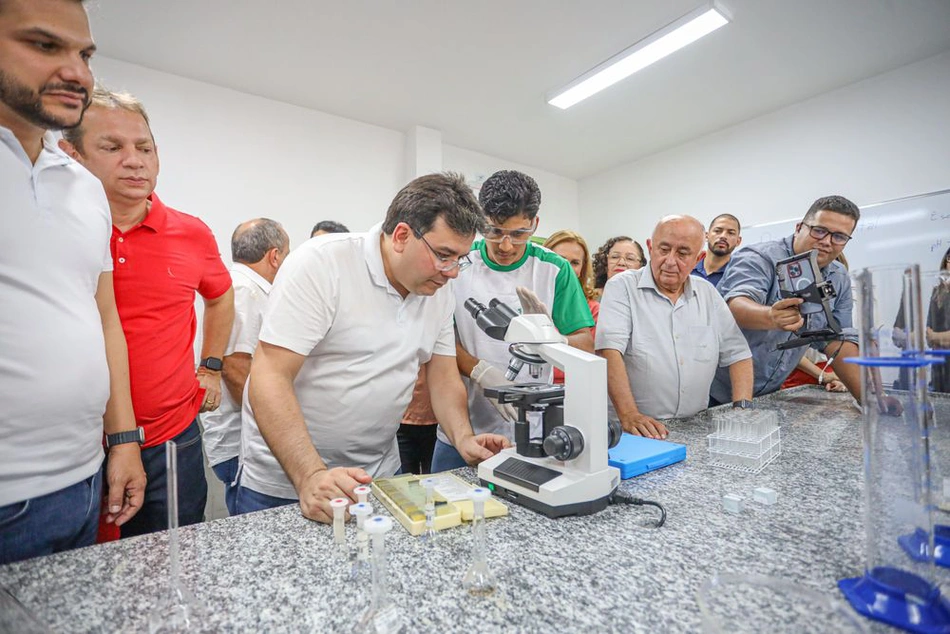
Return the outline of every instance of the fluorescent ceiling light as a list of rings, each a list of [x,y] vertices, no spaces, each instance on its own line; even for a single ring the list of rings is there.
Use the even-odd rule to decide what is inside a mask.
[[[729,20],[713,4],[708,4],[695,10],[647,37],[586,73],[548,99],[548,103],[562,109],[566,109],[680,49],[727,24]]]

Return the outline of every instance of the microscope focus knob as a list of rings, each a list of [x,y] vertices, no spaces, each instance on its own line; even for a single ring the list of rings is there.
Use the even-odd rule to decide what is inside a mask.
[[[613,419],[608,419],[608,448],[612,448],[618,445],[621,439],[623,432],[622,425],[619,420]]]
[[[550,433],[543,441],[543,450],[546,455],[561,461],[568,461],[576,458],[582,453],[584,446],[584,441],[583,436],[579,430],[573,427],[567,426],[559,426],[552,429]]]

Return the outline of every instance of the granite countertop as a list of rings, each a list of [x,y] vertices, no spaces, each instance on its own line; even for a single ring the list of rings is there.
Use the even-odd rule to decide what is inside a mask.
[[[687,461],[621,483],[621,491],[663,503],[669,516],[662,529],[651,528],[656,515],[652,508],[620,505],[591,516],[552,520],[510,503],[510,517],[488,520],[489,562],[499,586],[491,597],[470,597],[460,585],[470,562],[471,532],[465,527],[440,532],[438,547],[429,552],[397,524],[388,537],[390,596],[409,620],[409,631],[697,632],[702,628],[696,590],[717,572],[771,575],[838,599],[836,580],[862,573],[864,556],[860,415],[848,397],[805,386],[756,401],[779,411],[782,427],[782,455],[757,476],[712,466],[706,448],[710,411],[671,425],[670,440],[688,445]],[[370,598],[369,580],[349,581],[349,567],[332,548],[331,527],[304,520],[295,505],[180,529],[183,581],[205,609],[196,632],[351,632]],[[167,533],[159,533],[0,567],[0,582],[20,604],[18,608],[55,632],[145,632],[148,615],[167,585]],[[723,492],[742,494],[746,506],[739,515],[723,511],[720,498]],[[752,489],[762,486],[776,490],[779,499],[773,507],[752,503]],[[802,631],[805,624],[787,619],[778,623],[779,630]],[[463,469],[457,473],[474,482],[475,470]],[[26,616],[19,625],[10,631],[27,631]]]

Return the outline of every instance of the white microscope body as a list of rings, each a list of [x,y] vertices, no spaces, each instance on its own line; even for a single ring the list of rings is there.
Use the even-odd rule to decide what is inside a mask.
[[[563,370],[565,377],[563,401],[563,422],[549,431],[543,441],[529,438],[529,428],[523,408],[516,426],[516,446],[504,450],[478,465],[478,475],[483,484],[496,494],[551,517],[592,514],[607,507],[609,498],[620,482],[620,470],[608,465],[607,366],[603,358],[568,346],[548,316],[543,314],[529,314],[512,318],[503,338],[517,349],[535,355]],[[505,402],[531,402],[533,389],[539,392],[556,388],[543,384],[523,384],[489,389]]]

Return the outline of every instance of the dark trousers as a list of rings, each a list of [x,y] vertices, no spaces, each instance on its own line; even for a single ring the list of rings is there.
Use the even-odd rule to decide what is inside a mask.
[[[98,527],[101,494],[102,474],[101,470],[88,478],[58,491],[23,501],[0,507],[0,566],[25,559],[54,553],[94,544]]]
[[[207,486],[199,425],[196,418],[185,430],[173,439],[177,445],[178,497],[178,521],[181,526],[198,523],[204,520],[204,511],[207,498]],[[122,538],[168,529],[166,454],[164,444],[142,449],[141,456],[148,480],[143,507],[134,517],[121,527]]]
[[[437,425],[419,425],[401,424],[397,433],[397,439],[399,448],[401,464],[401,474],[427,474],[431,473],[432,458],[436,440]]]

